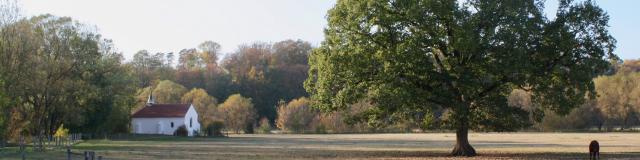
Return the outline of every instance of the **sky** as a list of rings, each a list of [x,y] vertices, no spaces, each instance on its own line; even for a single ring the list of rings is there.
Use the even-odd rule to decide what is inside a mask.
[[[195,48],[199,44],[207,40],[215,41],[221,45],[223,54],[233,52],[239,45],[257,42],[276,42],[288,39],[299,39],[308,41],[315,46],[319,45],[324,39],[323,30],[326,26],[326,11],[335,5],[335,0],[178,0],[31,0],[23,0],[19,2],[25,14],[30,16],[48,13],[58,16],[68,16],[85,24],[95,26],[103,37],[113,40],[115,47],[124,54],[129,61],[135,52],[145,49],[151,52],[172,52],[176,53],[185,48]],[[640,0],[596,0],[597,4],[603,8],[610,16],[610,32],[618,41],[617,48],[614,52],[622,59],[640,59],[640,45],[635,41],[640,35],[640,19],[636,10],[640,4]],[[554,15],[557,1],[553,0],[547,0],[545,12],[549,15]]]

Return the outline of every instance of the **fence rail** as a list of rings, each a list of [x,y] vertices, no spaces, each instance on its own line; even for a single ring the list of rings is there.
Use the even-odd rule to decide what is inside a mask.
[[[68,147],[79,142],[80,142],[82,135],[81,133],[76,133],[74,134],[70,134],[66,136],[62,137],[52,136],[53,135],[44,136],[46,135],[36,136],[31,136],[31,141],[33,148],[34,151],[43,151],[50,148],[55,148]],[[24,145],[24,137],[21,136],[21,145]]]
[[[46,136],[20,136],[18,140],[19,150],[20,155],[23,160],[27,159],[26,150],[29,139],[31,142],[33,151],[39,152],[44,151],[47,149],[66,149],[66,159],[70,160],[74,157],[81,156],[86,160],[102,160],[104,157],[97,155],[95,151],[73,152],[72,153],[71,146],[81,141],[83,137],[83,133],[76,133],[74,134],[70,134],[66,136],[62,137],[50,136],[52,135]]]

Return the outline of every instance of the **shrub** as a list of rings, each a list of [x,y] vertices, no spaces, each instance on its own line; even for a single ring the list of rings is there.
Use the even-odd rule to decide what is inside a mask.
[[[319,125],[315,128],[315,133],[318,134],[327,134],[328,132],[325,126],[321,124]]]
[[[279,129],[291,131],[295,133],[302,133],[306,130],[313,129],[311,125],[314,121],[317,121],[318,111],[310,106],[310,101],[305,97],[293,100],[285,105],[281,102],[278,108],[278,118],[276,122]]]
[[[189,103],[193,104],[198,115],[198,121],[205,126],[206,126],[214,120],[215,114],[217,107],[217,99],[211,96],[203,89],[198,88],[194,88],[182,96],[182,103]]]
[[[253,134],[254,132],[254,127],[255,129],[254,123],[248,123],[244,126],[246,127],[243,129],[244,134]]]
[[[256,111],[252,102],[250,98],[243,97],[239,94],[235,94],[228,97],[227,100],[218,107],[220,116],[224,121],[224,126],[238,134],[240,130],[244,130],[246,134],[247,133],[252,133],[253,125],[255,121],[256,115]]]
[[[56,131],[54,135],[54,137],[58,138],[62,138],[67,136],[69,131],[68,129],[64,128],[64,127],[63,123]]]
[[[175,136],[188,136],[188,131],[185,125],[183,125],[179,127],[178,128],[174,133]]]
[[[224,127],[224,123],[221,121],[212,121],[207,127],[207,135],[209,136],[220,137],[224,136],[222,132],[222,130]]]
[[[369,132],[371,128],[368,126],[367,121],[368,121],[367,117],[369,117],[362,113],[365,113],[373,108],[373,106],[363,101],[352,105],[346,110],[340,110],[336,112],[321,114],[320,117],[320,125],[323,125],[328,132],[335,133],[340,133]]]
[[[258,129],[259,134],[260,133],[267,134],[271,133],[272,128],[270,124],[268,119],[266,118],[262,118],[260,121],[260,125]]]

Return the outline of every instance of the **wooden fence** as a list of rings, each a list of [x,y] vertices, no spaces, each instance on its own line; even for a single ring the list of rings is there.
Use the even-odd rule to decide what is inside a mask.
[[[82,135],[81,133],[76,133],[74,134],[70,134],[64,137],[56,137],[51,135],[45,136],[30,136],[31,140],[33,151],[43,151],[47,149],[58,148],[68,147],[79,142],[80,142]],[[21,136],[21,145],[23,145],[24,141],[24,137]]]
[[[48,149],[62,149],[66,148],[67,152],[67,159],[71,160],[72,154],[80,155],[84,155],[84,160],[95,160],[95,152],[91,151],[85,151],[84,154],[78,153],[71,153],[70,147],[75,144],[80,142],[82,139],[82,133],[76,133],[74,134],[70,134],[64,137],[59,137],[48,135],[50,136],[28,136],[28,137],[21,135],[18,140],[19,151],[23,160],[27,158],[26,152],[27,144],[29,144],[28,140],[30,140],[32,148],[34,152],[42,152]],[[98,159],[102,159],[102,157],[98,155]]]

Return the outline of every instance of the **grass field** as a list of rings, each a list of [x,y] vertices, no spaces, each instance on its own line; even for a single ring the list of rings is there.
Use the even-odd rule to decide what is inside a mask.
[[[290,134],[248,135],[232,135],[227,138],[187,138],[165,137],[148,137],[123,140],[92,140],[75,145],[72,150],[77,153],[86,150],[92,150],[108,159],[279,159],[426,159],[461,159],[457,157],[450,157],[446,156],[451,149],[455,139],[455,135],[450,133],[429,133],[427,134],[321,134],[317,135],[309,134],[302,135]],[[480,155],[467,159],[588,159],[588,144],[593,139],[599,140],[601,147],[601,158],[606,159],[640,159],[640,133],[471,133],[469,139]],[[62,149],[43,153],[28,153],[27,159],[66,159]],[[0,159],[16,159],[21,158],[14,147],[0,151]],[[75,155],[73,159],[80,159],[81,155]]]

